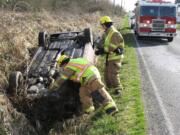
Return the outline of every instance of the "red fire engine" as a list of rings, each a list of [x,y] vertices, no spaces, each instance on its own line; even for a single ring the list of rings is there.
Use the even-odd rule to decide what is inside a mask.
[[[138,39],[139,39],[142,37],[153,37],[166,38],[168,41],[169,42],[173,41],[173,39],[176,34],[176,5],[172,3],[163,1],[161,0],[139,0],[136,4],[135,12],[136,20],[134,29]]]

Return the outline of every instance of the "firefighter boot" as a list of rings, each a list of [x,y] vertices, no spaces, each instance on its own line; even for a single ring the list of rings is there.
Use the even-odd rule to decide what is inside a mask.
[[[112,115],[114,115],[118,112],[118,108],[116,106],[114,102],[109,102],[104,108],[104,109],[106,113],[106,114],[114,116]]]

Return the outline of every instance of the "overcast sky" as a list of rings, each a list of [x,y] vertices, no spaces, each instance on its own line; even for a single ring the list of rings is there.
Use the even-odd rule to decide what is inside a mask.
[[[123,1],[123,6],[125,7],[126,11],[132,11],[134,8],[134,4],[135,4],[137,0],[115,0],[116,4],[121,4],[121,1]],[[167,0],[165,1],[170,1],[174,3],[175,0]],[[110,0],[112,1],[114,0]]]

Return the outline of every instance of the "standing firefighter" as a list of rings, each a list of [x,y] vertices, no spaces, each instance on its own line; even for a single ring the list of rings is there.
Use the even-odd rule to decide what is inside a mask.
[[[96,55],[103,54],[104,54],[105,52],[106,56],[105,75],[104,76],[106,84],[109,88],[113,88],[115,93],[116,94],[120,96],[121,96],[122,86],[120,83],[120,78],[119,73],[123,56],[124,41],[122,36],[119,31],[116,30],[110,17],[108,16],[104,16],[100,18],[100,23],[105,32],[100,43],[103,46],[96,51]]]
[[[101,104],[102,104],[104,111],[108,114],[112,115],[118,111],[117,107],[116,107],[115,103],[107,91],[105,90],[104,85],[101,80],[101,78],[98,69],[93,65],[89,63],[86,59],[82,58],[71,59],[65,55],[63,55],[57,60],[58,64],[61,68],[61,75],[60,79],[58,79],[56,83],[53,83],[58,85],[60,85],[67,80],[71,80],[75,82],[79,82],[81,85],[79,94],[80,96],[80,100],[82,104],[83,110],[86,113],[90,113],[94,111],[95,109],[93,103],[92,97],[96,97],[96,100]]]

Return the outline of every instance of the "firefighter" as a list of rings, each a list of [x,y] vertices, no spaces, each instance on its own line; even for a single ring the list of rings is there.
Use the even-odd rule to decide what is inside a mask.
[[[104,85],[101,80],[101,77],[99,72],[97,68],[85,59],[83,58],[79,58],[71,59],[65,55],[61,55],[58,59],[58,61],[57,62],[60,67],[61,71],[61,75],[59,79],[58,78],[51,89],[53,89],[61,85],[67,80],[71,80],[75,82],[79,82],[81,85],[79,94],[81,103],[82,103],[83,112],[88,113],[90,113],[94,111],[95,109],[94,107],[92,98],[94,98],[102,105],[103,109],[107,114],[112,115],[119,111],[118,110],[115,103],[109,93],[105,90]]]
[[[112,88],[114,89],[114,93],[117,95],[121,96],[121,92],[123,88],[120,82],[120,78],[119,73],[122,61],[124,56],[123,57],[124,44],[124,40],[122,36],[118,30],[116,30],[110,17],[108,16],[104,16],[100,18],[100,23],[104,31],[104,33],[101,39],[101,41],[99,41],[99,45],[101,46],[96,52],[95,51],[96,55],[102,54],[106,54],[106,58],[105,71],[104,76],[107,87]]]

